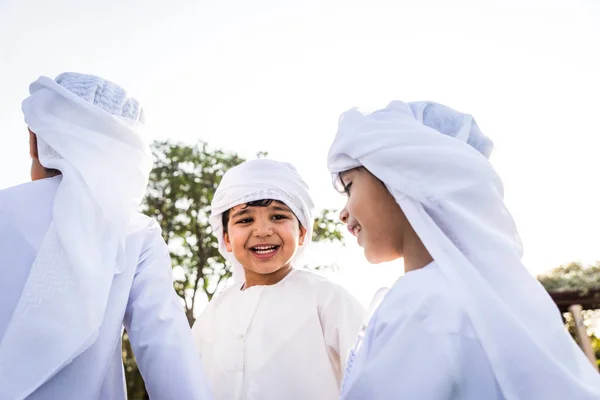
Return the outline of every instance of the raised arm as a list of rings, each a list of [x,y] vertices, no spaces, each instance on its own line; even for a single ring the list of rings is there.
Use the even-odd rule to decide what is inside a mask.
[[[151,399],[194,399],[207,400],[212,398],[209,391],[198,353],[192,339],[192,334],[178,297],[173,288],[172,270],[169,251],[161,236],[157,225],[150,229],[135,275],[126,311],[124,324],[129,336],[132,348],[148,392]]]

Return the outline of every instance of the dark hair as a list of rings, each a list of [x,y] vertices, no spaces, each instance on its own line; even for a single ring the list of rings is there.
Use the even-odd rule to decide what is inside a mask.
[[[273,199],[260,199],[262,200],[257,200],[246,203],[243,208],[252,207],[267,207],[271,205],[275,201],[280,202]],[[230,215],[231,208],[222,213],[222,217],[223,233],[228,233],[228,227],[227,227]],[[300,221],[296,215],[299,226],[303,226]]]
[[[61,170],[48,168],[41,166],[43,167],[45,171],[48,176],[56,176],[61,174],[63,172],[59,171]]]
[[[244,207],[242,208],[253,207],[267,207],[271,205],[274,200],[272,199],[260,199],[262,200],[257,200],[246,203]],[[230,213],[231,209],[230,209],[223,212],[222,217],[223,232],[228,234],[228,229],[227,227],[230,215]]]

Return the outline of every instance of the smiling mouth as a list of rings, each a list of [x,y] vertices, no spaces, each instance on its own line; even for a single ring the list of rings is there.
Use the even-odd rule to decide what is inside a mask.
[[[361,230],[361,229],[360,225],[351,225],[353,226],[348,226],[348,230],[350,233],[356,237],[357,237]]]
[[[280,246],[278,245],[261,245],[259,246],[255,246],[250,248],[250,249],[255,255],[260,256],[268,256],[273,254],[278,250]]]

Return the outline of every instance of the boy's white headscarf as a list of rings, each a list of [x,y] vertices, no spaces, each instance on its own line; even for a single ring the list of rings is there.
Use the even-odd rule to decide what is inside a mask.
[[[383,109],[366,116],[353,108],[340,117],[338,133],[328,155],[328,167],[336,180],[343,171],[363,166],[384,183],[398,203],[418,235],[462,301],[492,367],[501,390],[507,400],[540,399],[600,399],[600,377],[564,328],[558,309],[542,286],[521,264],[522,247],[514,222],[503,202],[503,185],[488,159],[493,144],[481,133],[472,117],[432,102],[406,103],[395,101]]]
[[[253,201],[265,199],[279,200],[291,209],[307,232],[304,243],[298,250],[291,264],[296,264],[310,242],[312,237],[314,218],[314,205],[310,195],[308,186],[302,179],[294,167],[288,163],[264,159],[258,159],[245,162],[230,169],[225,173],[215,193],[211,206],[211,215],[209,219],[212,229],[218,240],[219,250],[226,260],[232,264],[232,272],[235,284],[240,284],[245,280],[242,266],[235,258],[232,252],[228,252],[225,246],[223,234],[222,214],[233,207]]]
[[[138,102],[117,85],[95,76],[67,73],[53,79],[41,77],[30,85],[30,96],[21,104],[26,123],[37,136],[40,163],[47,168],[60,170],[63,175],[54,200],[53,219],[38,252],[20,299],[0,346],[0,398],[23,399],[90,346],[96,339],[103,320],[113,277],[122,271],[126,264],[125,243],[127,225],[140,203],[144,194],[152,164],[150,148],[140,134],[144,115]]]

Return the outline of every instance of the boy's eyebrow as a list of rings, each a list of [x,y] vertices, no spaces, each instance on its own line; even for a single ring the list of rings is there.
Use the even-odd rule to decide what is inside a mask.
[[[232,218],[238,217],[251,212],[250,207],[245,207],[247,208],[239,209],[232,214],[231,217]]]
[[[293,211],[286,206],[284,205],[274,204],[270,207],[275,210],[288,212],[292,212]]]
[[[288,207],[284,204],[282,204],[272,203],[268,208],[272,209],[273,210],[287,212],[293,213],[293,211]],[[239,209],[232,214],[231,217],[232,218],[238,217],[248,213],[251,213],[251,207],[244,207],[246,208]]]

